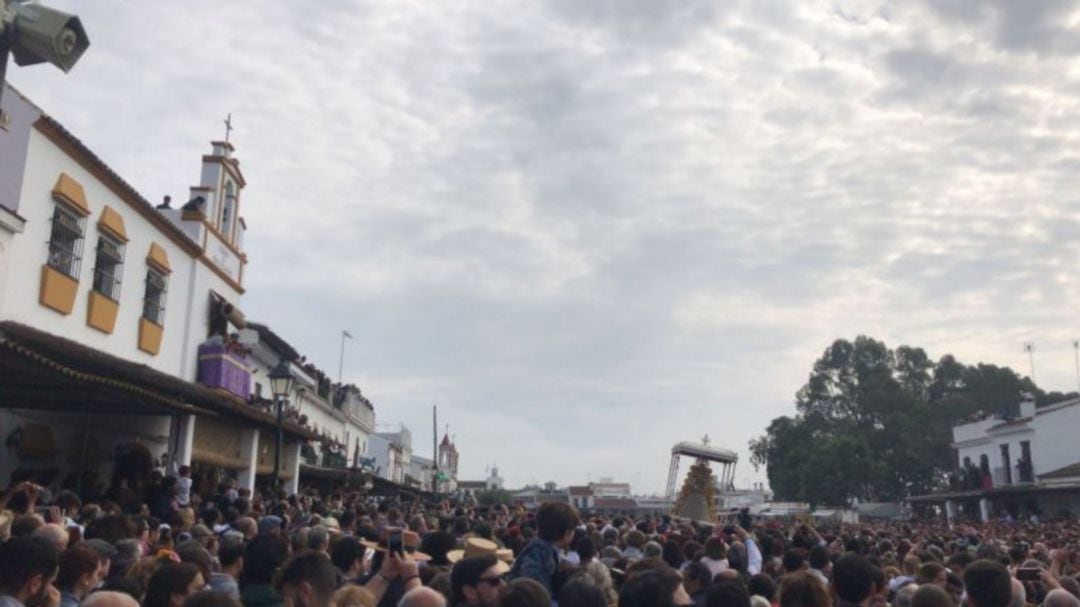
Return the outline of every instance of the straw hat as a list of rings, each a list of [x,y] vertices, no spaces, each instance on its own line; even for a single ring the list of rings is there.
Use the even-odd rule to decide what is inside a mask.
[[[420,536],[415,532],[408,530],[402,530],[403,544],[408,555],[415,561],[428,561],[433,560],[431,556],[419,551],[420,541]],[[362,545],[368,548],[379,551],[386,551],[389,532],[389,528],[383,530],[378,543],[363,539],[359,540]]]
[[[498,559],[497,566],[500,575],[509,571],[510,567],[509,563],[513,561],[513,554],[512,550],[506,549],[499,549],[496,543],[489,540],[477,537],[473,537],[466,540],[464,549],[455,550],[447,552],[447,560],[452,563],[456,563],[464,558],[469,558],[487,555],[495,555]]]

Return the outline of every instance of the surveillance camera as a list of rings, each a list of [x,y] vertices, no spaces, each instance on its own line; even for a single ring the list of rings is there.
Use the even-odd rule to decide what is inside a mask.
[[[17,64],[23,66],[46,62],[50,63],[66,72],[70,70],[89,46],[89,41],[78,17],[35,3],[22,3],[18,2],[8,8],[15,14],[12,25],[14,29],[12,53]]]

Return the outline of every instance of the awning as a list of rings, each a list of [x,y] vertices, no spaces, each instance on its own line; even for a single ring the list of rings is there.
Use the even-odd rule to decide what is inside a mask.
[[[6,408],[78,412],[84,410],[99,414],[175,415],[179,414],[224,415],[242,418],[263,427],[276,428],[276,417],[236,397],[103,352],[71,340],[11,321],[2,321],[0,325],[0,408]],[[283,421],[283,428],[288,434],[307,439],[316,438],[315,433],[290,421]]]
[[[308,476],[327,479],[342,480],[349,476],[351,471],[345,468],[333,468],[302,463],[300,464],[300,474],[302,478]]]

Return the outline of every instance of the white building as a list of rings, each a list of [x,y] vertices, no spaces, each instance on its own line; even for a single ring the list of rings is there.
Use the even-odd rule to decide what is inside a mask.
[[[487,490],[502,490],[504,487],[504,479],[499,474],[498,466],[492,466],[485,482]]]
[[[382,433],[375,433],[369,439],[370,453],[374,460],[375,472],[376,476],[403,485],[408,468],[405,464],[402,446]]]
[[[122,481],[137,488],[153,467],[200,466],[200,479],[230,477],[253,483],[252,464],[260,431],[275,427],[273,417],[247,403],[250,378],[237,343],[228,337],[243,327],[244,222],[240,215],[243,181],[231,144],[216,141],[210,154],[203,157],[199,192],[203,202],[185,210],[153,206],[61,124],[8,85],[1,100],[9,121],[0,126],[0,343],[0,433],[9,438],[0,454],[0,483],[15,472],[71,487],[105,489]],[[293,423],[285,427],[288,450],[295,455],[307,432]],[[217,385],[200,381],[211,367],[222,372]],[[218,355],[205,352],[206,343],[218,340]]]
[[[589,487],[595,497],[606,498],[627,498],[632,497],[631,485],[628,483],[615,482],[612,478],[602,477],[598,481],[589,483]]]
[[[1080,513],[1080,456],[1072,446],[1073,436],[1080,427],[1080,399],[1073,399],[1037,408],[1034,399],[1026,394],[1019,407],[1019,416],[985,415],[952,428],[959,470],[952,480],[950,489],[939,494],[912,498],[912,504],[943,504],[948,516],[988,519],[993,516],[1025,517],[1036,513],[1045,516]]]
[[[435,461],[431,459],[419,456],[414,453],[411,457],[409,470],[408,474],[412,481],[412,486],[419,488],[425,491],[431,491],[433,487],[436,472]]]

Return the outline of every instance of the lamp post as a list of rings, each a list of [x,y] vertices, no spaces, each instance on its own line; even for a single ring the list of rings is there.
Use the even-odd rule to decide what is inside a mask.
[[[280,461],[283,438],[283,406],[290,392],[293,378],[288,361],[282,359],[268,374],[275,403],[277,420],[276,425],[276,437],[273,482],[275,491],[280,489]]]
[[[89,46],[89,41],[78,17],[27,0],[0,0],[0,95],[2,95],[7,61],[10,53],[18,65],[23,66],[46,62],[50,63],[66,72],[70,70]]]

